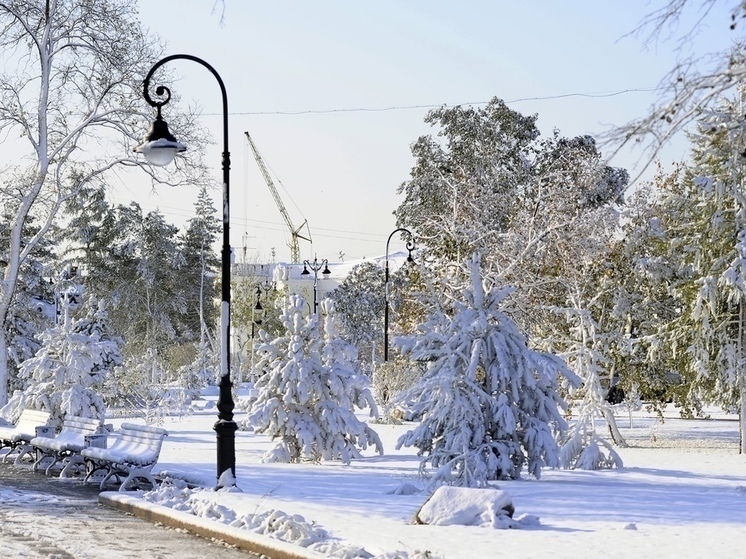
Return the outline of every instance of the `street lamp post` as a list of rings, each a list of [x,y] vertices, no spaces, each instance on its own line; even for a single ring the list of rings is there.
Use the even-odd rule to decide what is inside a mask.
[[[399,232],[405,233],[409,235],[410,239],[406,244],[408,252],[407,262],[413,262],[412,253],[415,247],[414,238],[411,232],[405,228],[396,228],[389,236],[386,244],[385,267],[385,300],[384,323],[384,362],[388,362],[388,346],[389,310],[389,244],[393,235]]]
[[[331,273],[328,267],[328,260],[324,259],[319,263],[315,257],[313,262],[304,259],[304,268],[300,275],[305,276],[310,275],[309,267],[314,273],[314,278],[313,293],[314,297],[313,304],[313,310],[314,314],[317,314],[317,308],[318,304],[317,299],[318,272],[323,269],[322,274],[327,276]]]
[[[232,394],[232,383],[230,377],[230,280],[231,252],[229,235],[230,157],[228,146],[228,110],[226,89],[220,76],[212,66],[200,58],[186,54],[174,54],[166,57],[155,63],[146,76],[143,85],[143,94],[148,104],[157,109],[157,116],[148,133],[134,151],[143,154],[151,164],[162,166],[170,163],[177,153],[185,151],[186,146],[177,141],[169,131],[166,123],[161,117],[161,108],[170,101],[171,93],[167,86],[159,85],[155,88],[155,94],[162,100],[152,100],[149,90],[150,80],[157,69],[168,62],[181,59],[196,62],[211,72],[218,82],[222,95],[223,117],[223,145],[222,162],[223,184],[223,238],[221,256],[221,360],[219,394],[217,405],[218,419],[214,426],[217,439],[217,476],[219,485],[223,484],[222,477],[229,470],[235,481],[235,433],[238,427],[233,418],[234,404]]]

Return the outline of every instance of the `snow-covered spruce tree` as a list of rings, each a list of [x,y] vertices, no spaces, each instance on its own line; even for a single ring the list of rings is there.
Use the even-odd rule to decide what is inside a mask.
[[[42,347],[35,356],[21,363],[19,377],[28,384],[23,391],[15,393],[8,405],[48,411],[54,419],[61,420],[68,415],[97,418],[103,418],[107,407],[101,393],[104,381],[113,368],[121,364],[118,339],[109,337],[106,312],[102,303],[88,301],[86,316],[75,320],[68,312],[61,313],[64,320],[41,334]]]
[[[679,340],[687,341],[686,350],[687,366],[679,371],[690,387],[687,397],[696,410],[702,404],[714,404],[730,411],[739,413],[741,423],[740,452],[746,451],[746,313],[746,207],[743,194],[745,179],[743,164],[744,145],[743,112],[739,102],[725,100],[715,111],[704,111],[693,139],[692,160],[680,185],[680,192],[668,196],[664,201],[666,208],[677,208],[671,222],[664,224],[669,240],[669,254],[675,256],[678,265],[689,272],[688,280],[679,284],[675,293],[683,308],[680,317],[669,331],[670,343]]]
[[[300,295],[291,295],[282,314],[285,335],[272,339],[262,330],[257,348],[260,361],[255,367],[258,377],[255,386],[257,394],[251,405],[247,421],[257,433],[263,433],[277,441],[275,447],[264,456],[264,461],[292,462],[330,460],[340,460],[347,464],[352,459],[360,456],[359,450],[374,444],[380,454],[384,451],[376,433],[366,424],[357,419],[353,411],[355,405],[372,405],[372,399],[361,379],[345,364],[349,362],[349,350],[331,334],[323,340],[318,315],[302,316],[307,304]]]
[[[558,357],[530,349],[524,336],[513,321],[500,309],[511,290],[497,287],[482,277],[480,256],[476,253],[465,265],[470,281],[459,291],[454,291],[452,316],[441,309],[419,328],[422,334],[397,338],[395,342],[403,352],[415,360],[428,362],[428,369],[419,383],[402,397],[413,404],[422,418],[419,426],[400,437],[396,447],[415,446],[422,457],[420,470],[424,475],[428,462],[436,469],[431,482],[483,488],[493,479],[518,479],[525,464],[529,474],[539,478],[543,467],[559,466],[558,446],[554,436],[563,436],[567,426],[561,411],[566,406],[558,391],[560,375],[576,386],[579,380]]]

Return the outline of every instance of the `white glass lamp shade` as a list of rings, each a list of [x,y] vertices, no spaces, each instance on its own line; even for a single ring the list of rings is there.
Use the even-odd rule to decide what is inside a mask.
[[[151,128],[140,144],[133,149],[136,153],[142,153],[150,164],[160,166],[165,166],[172,162],[177,154],[186,151],[186,146],[178,141],[170,132],[166,123],[162,118],[159,111],[156,120],[152,123]]]
[[[153,165],[160,166],[165,166],[171,163],[177,154],[185,151],[187,146],[177,141],[173,141],[163,138],[145,142],[136,147],[134,151],[143,154],[148,162]]]

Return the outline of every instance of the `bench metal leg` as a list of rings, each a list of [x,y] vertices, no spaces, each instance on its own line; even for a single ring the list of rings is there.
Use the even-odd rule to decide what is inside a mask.
[[[146,480],[150,483],[153,488],[157,488],[157,484],[155,480],[148,469],[140,468],[131,468],[127,476],[120,486],[119,491],[121,492],[126,491],[127,484],[137,478],[141,478]]]
[[[78,454],[69,456],[63,460],[64,466],[61,472],[59,477],[62,478],[69,477],[73,470],[79,472],[84,463],[83,457]]]
[[[32,453],[33,453],[34,448],[28,444],[18,445],[19,455],[15,458],[14,465],[21,465],[22,460],[26,455],[33,457]]]
[[[37,456],[34,462],[33,467],[33,471],[38,471],[39,468],[42,467],[42,462],[48,459],[51,459],[51,463],[45,468],[45,473],[48,475],[52,466],[57,462],[56,456],[37,451]]]

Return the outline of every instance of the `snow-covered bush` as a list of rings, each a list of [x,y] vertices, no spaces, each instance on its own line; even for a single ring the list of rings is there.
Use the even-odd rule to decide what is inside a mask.
[[[436,469],[431,483],[478,487],[485,487],[490,480],[519,478],[524,464],[529,474],[538,478],[544,466],[559,466],[558,446],[554,436],[563,434],[567,427],[561,411],[567,406],[558,393],[558,377],[562,375],[575,385],[579,380],[557,356],[530,350],[525,337],[500,307],[512,290],[497,287],[481,277],[481,257],[477,253],[465,263],[470,282],[453,293],[453,314],[447,315],[440,306],[419,329],[421,333],[395,339],[402,353],[428,364],[428,368],[420,382],[401,396],[402,401],[413,402],[415,412],[423,414],[420,425],[399,438],[397,447],[416,446],[422,456],[421,471],[424,475],[428,462]]]
[[[112,414],[126,416],[131,415],[142,417],[147,424],[162,424],[165,417],[169,415],[187,415],[193,412],[192,401],[198,397],[200,390],[195,387],[186,387],[179,382],[163,382],[168,377],[163,363],[155,349],[148,349],[140,355],[127,357],[123,367],[117,367],[106,381],[106,399]]]
[[[325,300],[321,305],[325,315],[323,332],[316,314],[302,317],[307,304],[301,296],[293,295],[288,298],[282,317],[285,335],[272,339],[264,330],[260,332],[260,341],[257,348],[260,359],[255,369],[258,375],[255,385],[255,392],[246,422],[258,433],[263,433],[277,441],[276,446],[265,455],[264,460],[289,462],[331,460],[340,460],[346,463],[360,456],[359,450],[374,444],[380,454],[383,450],[381,442],[374,430],[355,416],[354,407],[369,407],[372,415],[378,415],[366,377],[356,372],[350,365],[354,360],[355,350],[336,336],[332,305]]]
[[[396,399],[399,394],[405,390],[410,388],[422,377],[422,368],[420,364],[404,359],[399,358],[394,360],[377,364],[374,370],[373,377],[373,385],[374,391],[377,401],[385,405]]]

